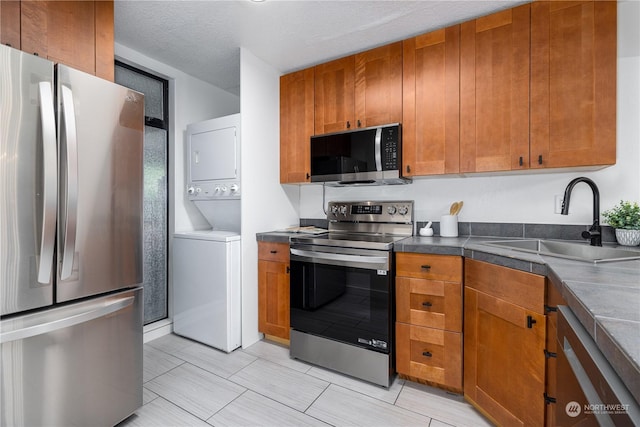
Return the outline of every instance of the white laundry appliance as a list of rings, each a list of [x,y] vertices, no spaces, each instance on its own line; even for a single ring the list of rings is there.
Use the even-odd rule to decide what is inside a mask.
[[[212,226],[210,230],[178,232],[173,235],[173,328],[175,333],[230,353],[241,345],[241,264],[240,221],[241,216],[240,167],[240,114],[236,114],[188,125],[186,135],[187,156],[186,163],[188,197]]]
[[[210,230],[179,233],[174,234],[173,251],[174,296],[173,301],[174,314],[173,319],[174,333],[195,340],[229,353],[241,345],[241,300],[240,235],[234,232]]]

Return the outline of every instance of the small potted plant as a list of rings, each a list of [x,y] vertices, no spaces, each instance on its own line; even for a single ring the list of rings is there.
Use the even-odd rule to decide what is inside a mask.
[[[637,202],[632,203],[628,201],[622,201],[611,209],[603,212],[602,215],[609,225],[615,228],[616,239],[620,245],[631,246],[635,246],[640,245],[640,207]]]

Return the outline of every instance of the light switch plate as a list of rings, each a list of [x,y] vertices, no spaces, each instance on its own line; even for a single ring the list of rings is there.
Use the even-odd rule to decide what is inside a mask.
[[[563,200],[563,195],[555,195],[554,198],[555,203],[554,206],[554,213],[557,214],[561,214],[562,210]]]

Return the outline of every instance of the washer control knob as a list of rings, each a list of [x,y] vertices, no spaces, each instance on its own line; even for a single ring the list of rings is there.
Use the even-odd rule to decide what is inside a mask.
[[[193,186],[189,186],[187,189],[187,193],[191,195],[195,193],[195,188]]]
[[[195,190],[196,194],[198,194],[203,190],[199,187],[196,187]]]
[[[235,193],[239,190],[239,186],[235,183],[231,185],[230,188],[231,193]]]
[[[387,210],[388,214],[393,215],[395,214],[397,210],[395,206],[388,206]]]
[[[221,189],[219,186],[216,186],[214,190],[214,194],[216,194],[220,193]]]
[[[225,193],[229,190],[228,189],[224,184],[221,188],[221,192],[224,193]]]

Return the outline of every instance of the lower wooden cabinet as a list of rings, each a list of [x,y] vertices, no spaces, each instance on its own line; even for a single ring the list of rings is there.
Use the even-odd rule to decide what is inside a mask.
[[[466,259],[465,265],[464,332],[464,397],[498,425],[543,426],[545,421],[545,361],[546,318],[544,310],[546,277],[474,260]]]
[[[453,391],[462,392],[462,275],[462,257],[456,256],[410,253],[396,253],[396,369],[398,373],[412,379],[441,387]]]
[[[258,242],[258,309],[259,331],[273,339],[287,341],[289,340],[290,319],[289,256],[289,243]]]

